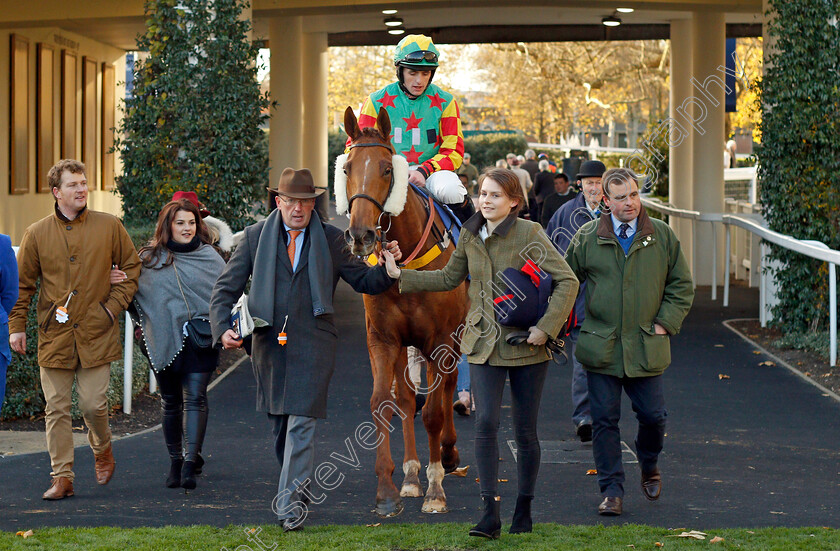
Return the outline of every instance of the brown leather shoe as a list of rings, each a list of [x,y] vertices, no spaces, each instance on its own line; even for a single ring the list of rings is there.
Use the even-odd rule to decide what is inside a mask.
[[[115,469],[115,460],[112,452],[112,448],[110,447],[104,452],[95,456],[95,471],[97,483],[101,485],[106,485],[112,477]]]
[[[648,473],[642,472],[641,479],[641,486],[644,497],[651,501],[655,501],[660,497],[661,489],[661,477],[659,469],[655,468],[654,470]]]
[[[605,497],[602,503],[599,505],[598,510],[599,514],[605,516],[618,516],[622,514],[622,498],[618,497]]]
[[[57,477],[52,480],[50,488],[43,494],[42,499],[47,500],[59,500],[68,497],[72,497],[74,493],[72,481],[66,477]]]

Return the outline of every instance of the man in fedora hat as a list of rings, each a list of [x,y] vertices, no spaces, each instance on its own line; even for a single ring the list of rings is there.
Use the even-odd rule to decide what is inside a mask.
[[[555,212],[546,227],[546,231],[559,252],[565,254],[573,237],[580,227],[599,216],[602,209],[603,192],[601,180],[606,168],[601,161],[585,161],[581,166],[577,176],[577,181],[582,191],[573,199],[566,203]],[[574,353],[576,344],[584,318],[584,303],[585,281],[581,286],[573,311],[574,322],[568,325],[570,332],[568,336],[568,355],[573,365],[572,387],[571,391],[573,404],[572,420],[581,443],[592,441],[592,419],[590,410],[586,371],[576,358]]]
[[[241,347],[241,338],[230,326],[231,309],[251,279],[248,307],[252,316],[264,320],[268,325],[254,330],[251,355],[257,385],[256,410],[266,412],[273,426],[275,452],[281,467],[278,494],[272,506],[286,530],[299,529],[308,513],[307,504],[312,497],[307,488],[313,474],[316,419],[326,417],[327,391],[334,368],[337,334],[334,322],[333,295],[339,277],[360,293],[377,294],[386,291],[393,282],[382,265],[371,267],[347,251],[341,229],[322,222],[315,210],[315,199],[325,190],[315,188],[310,170],[286,168],[282,173],[276,191],[276,209],[264,220],[244,229],[244,236],[214,287],[210,304],[210,315],[214,342],[220,343],[227,349]],[[401,257],[397,242],[390,242],[386,247],[396,256]]]

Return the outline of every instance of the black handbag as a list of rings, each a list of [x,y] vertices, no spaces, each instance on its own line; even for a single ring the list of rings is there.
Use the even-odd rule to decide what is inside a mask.
[[[184,330],[187,339],[194,349],[204,349],[211,348],[213,344],[211,325],[209,320],[199,317],[193,318],[189,306],[182,288],[180,279],[177,268],[173,260],[173,267],[175,270],[176,280],[185,303],[190,318],[184,326]]]

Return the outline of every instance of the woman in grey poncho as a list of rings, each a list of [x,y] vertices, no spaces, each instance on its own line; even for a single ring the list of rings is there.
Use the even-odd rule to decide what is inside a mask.
[[[225,264],[219,253],[210,243],[210,235],[197,206],[190,199],[184,198],[169,203],[161,210],[153,239],[140,252],[142,268],[134,303],[143,331],[143,343],[159,384],[163,418],[163,432],[171,463],[165,486],[172,488],[180,487],[191,489],[196,487],[196,474],[200,474],[204,461],[200,454],[208,418],[207,385],[218,361],[218,350],[213,348],[196,348],[185,336],[184,325],[192,318],[209,319],[209,302],[213,286]],[[186,439],[183,428],[184,412],[186,412]]]

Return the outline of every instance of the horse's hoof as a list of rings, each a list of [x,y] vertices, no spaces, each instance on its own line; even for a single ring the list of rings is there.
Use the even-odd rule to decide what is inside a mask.
[[[421,509],[423,513],[435,514],[436,513],[448,513],[449,511],[446,505],[446,501],[441,499],[435,499],[429,500],[427,499],[424,503]]]
[[[425,496],[421,486],[418,484],[404,484],[401,489],[400,494],[401,497],[410,497],[415,498]]]
[[[386,499],[377,503],[375,511],[376,514],[381,517],[386,518],[397,516],[403,512],[404,507],[401,501],[390,499]]]

